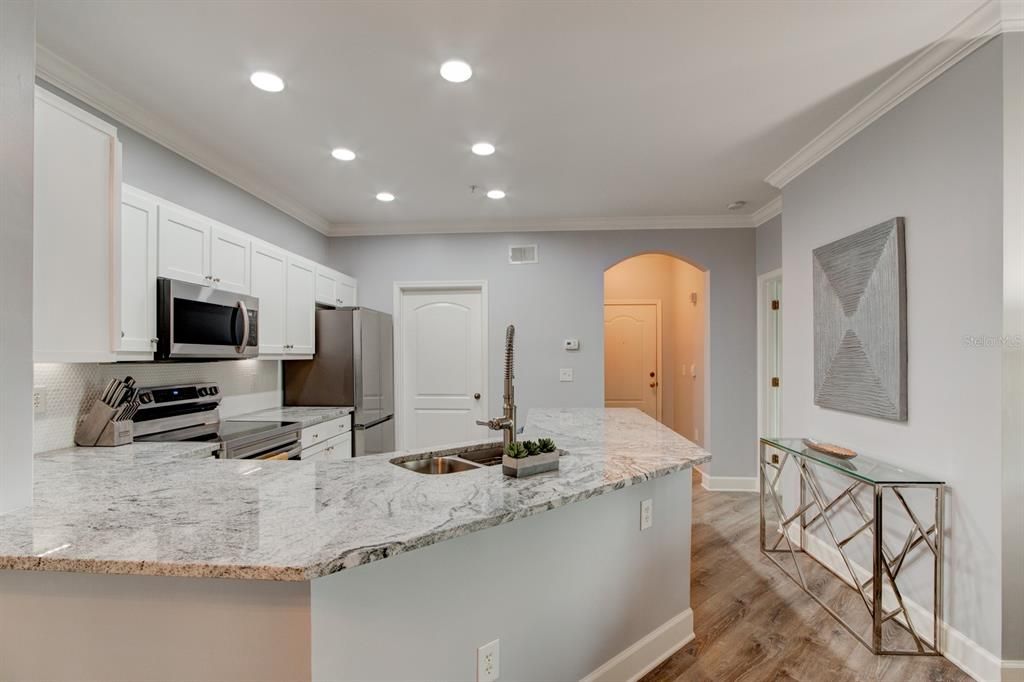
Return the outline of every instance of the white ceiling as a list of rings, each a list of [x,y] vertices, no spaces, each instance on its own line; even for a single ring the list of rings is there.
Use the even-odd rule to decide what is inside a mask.
[[[979,0],[644,2],[287,2],[91,1],[41,0],[38,4],[38,42],[143,111],[153,129],[187,142],[215,166],[227,168],[309,214],[307,222],[345,224],[426,223],[461,223],[510,220],[722,215],[732,200],[746,200],[749,214],[778,195],[763,179],[920,50],[978,7]],[[472,63],[475,77],[461,85],[446,83],[436,74],[440,62],[455,57]],[[250,71],[271,70],[286,79],[286,91],[275,95],[259,92],[248,83]],[[485,159],[471,154],[468,146],[479,139],[495,142],[499,152]],[[470,185],[507,190],[507,198],[497,202],[469,192]],[[328,152],[343,145],[359,154],[354,162],[336,162]],[[388,205],[373,198],[382,189],[398,197]]]

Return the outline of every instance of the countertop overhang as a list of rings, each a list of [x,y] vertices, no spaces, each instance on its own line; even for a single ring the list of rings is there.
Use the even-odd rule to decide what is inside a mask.
[[[296,581],[309,580],[521,518],[686,469],[710,460],[711,454],[637,410],[604,408],[530,409],[524,438],[551,437],[566,451],[558,471],[523,479],[506,478],[498,465],[449,475],[422,475],[389,463],[396,453],[330,462],[251,461],[196,459],[195,447],[182,449],[183,457],[173,457],[174,444],[158,457],[113,449],[106,455],[65,454],[36,456],[34,505],[0,516],[0,569]]]

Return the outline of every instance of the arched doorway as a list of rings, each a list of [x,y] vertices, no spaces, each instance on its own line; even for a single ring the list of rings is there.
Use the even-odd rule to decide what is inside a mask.
[[[703,444],[706,432],[707,356],[707,272],[682,259],[661,253],[644,253],[625,259],[607,269],[604,274],[604,303],[605,405],[609,407],[632,407],[643,411],[696,443]]]

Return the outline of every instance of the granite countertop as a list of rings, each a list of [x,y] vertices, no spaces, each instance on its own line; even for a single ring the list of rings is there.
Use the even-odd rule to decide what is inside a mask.
[[[68,456],[37,456],[34,505],[0,516],[0,569],[306,581],[514,520],[708,462],[711,454],[635,409],[536,409],[529,412],[525,437],[551,436],[566,452],[560,470],[523,479],[505,478],[499,465],[441,476],[420,475],[389,463],[394,453],[337,461],[249,461],[205,459]]]
[[[115,447],[71,447],[39,453],[34,456],[35,465],[66,464],[78,463],[87,458],[92,461],[118,465],[133,464],[147,465],[162,461],[174,461],[209,458],[218,447],[216,443],[206,442],[136,442]]]
[[[354,412],[354,407],[311,407],[283,406],[277,408],[273,408],[228,418],[232,420],[257,421],[265,420],[272,421],[280,421],[301,422],[303,429],[320,423],[345,416]]]

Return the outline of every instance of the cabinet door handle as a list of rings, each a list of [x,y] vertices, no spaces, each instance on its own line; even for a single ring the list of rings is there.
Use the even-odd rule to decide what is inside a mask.
[[[222,280],[218,277],[216,277],[212,280],[216,283],[220,283],[221,281]]]
[[[151,338],[150,341],[151,344],[157,344],[159,341],[159,339],[157,338]]]

